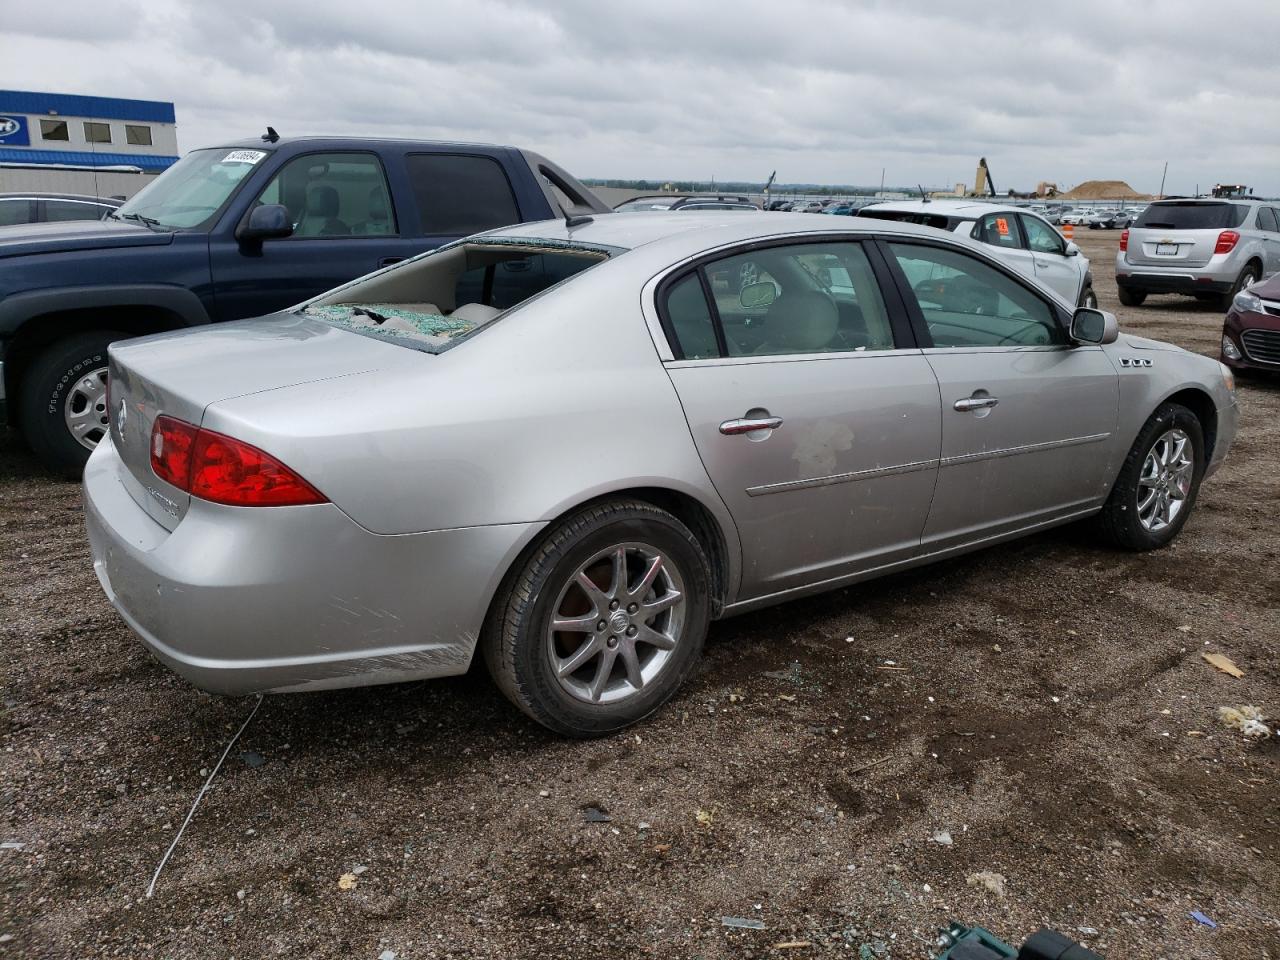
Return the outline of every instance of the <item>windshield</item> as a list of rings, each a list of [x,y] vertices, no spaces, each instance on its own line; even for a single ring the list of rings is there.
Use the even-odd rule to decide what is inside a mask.
[[[116,211],[112,218],[135,219],[168,228],[192,228],[204,224],[218,212],[238,186],[269,153],[260,150],[219,148],[193,151],[176,163]]]
[[[1160,202],[1148,206],[1139,217],[1134,226],[1140,228],[1147,227],[1161,229],[1187,230],[1200,229],[1221,229],[1239,226],[1247,213],[1247,207],[1238,204],[1193,202],[1177,203]]]

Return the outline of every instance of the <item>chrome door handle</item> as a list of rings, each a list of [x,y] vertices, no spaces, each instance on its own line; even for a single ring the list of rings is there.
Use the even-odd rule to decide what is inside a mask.
[[[730,436],[750,433],[755,431],[776,429],[782,425],[783,421],[782,417],[771,417],[733,419],[725,421],[720,424],[719,431],[724,435]]]
[[[966,412],[995,407],[999,402],[997,397],[983,396],[985,397],[968,397],[957,400],[953,405],[955,410],[961,412]]]

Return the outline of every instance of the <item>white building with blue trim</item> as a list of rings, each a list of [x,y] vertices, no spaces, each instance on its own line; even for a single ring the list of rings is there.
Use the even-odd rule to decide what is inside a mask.
[[[168,102],[7,90],[0,90],[0,192],[44,191],[130,197],[178,159],[174,103]]]

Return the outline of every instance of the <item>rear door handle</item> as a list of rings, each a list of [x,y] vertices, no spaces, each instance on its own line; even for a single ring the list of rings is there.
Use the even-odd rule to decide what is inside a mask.
[[[953,405],[955,410],[961,412],[966,412],[994,407],[999,403],[998,398],[989,396],[984,396],[980,397],[974,396],[957,400]]]
[[[769,430],[776,429],[782,425],[783,419],[779,417],[770,416],[768,417],[731,419],[721,423],[719,429],[722,434],[729,436],[745,434],[761,430]]]

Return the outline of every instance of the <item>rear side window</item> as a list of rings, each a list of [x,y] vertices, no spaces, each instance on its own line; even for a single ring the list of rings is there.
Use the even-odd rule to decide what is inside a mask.
[[[5,199],[0,201],[0,226],[21,224],[25,224],[31,221],[31,201],[24,199]]]
[[[1171,230],[1226,229],[1240,226],[1247,216],[1249,209],[1246,205],[1221,202],[1158,202],[1148,206],[1139,217],[1134,226],[1138,228],[1149,228]]]
[[[473,156],[434,154],[411,154],[406,159],[423,233],[429,235],[465,235],[519,222],[520,216],[513,192],[502,167],[492,158]]]
[[[1258,228],[1264,231],[1270,231],[1274,232],[1280,229],[1280,225],[1278,225],[1275,211],[1271,208],[1262,207],[1258,210],[1257,224]]]
[[[45,200],[45,219],[49,222],[92,220],[102,219],[110,209],[101,205],[87,202],[56,200]]]
[[[677,343],[678,353],[682,359],[702,359],[720,356],[714,324],[698,273],[694,272],[684,277],[671,288],[666,298],[666,314]]]
[[[984,216],[978,222],[973,234],[974,238],[990,245],[1003,248],[1020,249],[1023,245],[1016,217],[1010,213],[997,213]]]

